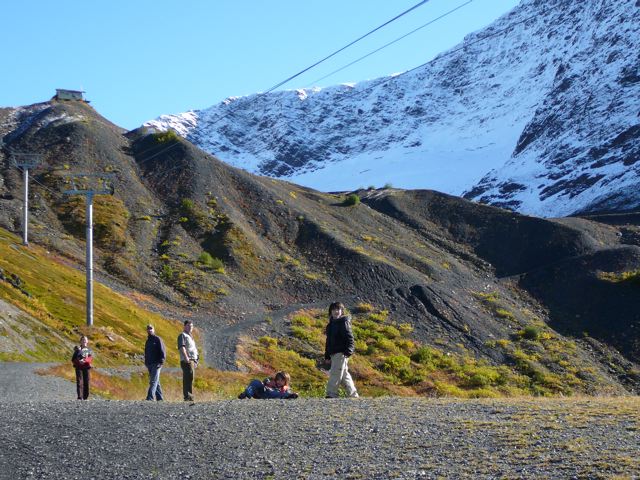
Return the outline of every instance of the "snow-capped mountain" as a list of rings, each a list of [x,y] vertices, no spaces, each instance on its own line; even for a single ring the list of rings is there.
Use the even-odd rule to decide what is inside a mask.
[[[402,74],[351,85],[278,92],[229,99],[211,108],[177,115],[164,115],[146,124],[161,129],[170,128],[221,159],[252,172],[279,177],[322,190],[347,190],[390,183],[397,187],[433,189],[537,215],[558,216],[588,210],[634,208],[640,203],[640,0],[523,0],[520,5],[485,29],[467,36],[462,44],[420,67]]]

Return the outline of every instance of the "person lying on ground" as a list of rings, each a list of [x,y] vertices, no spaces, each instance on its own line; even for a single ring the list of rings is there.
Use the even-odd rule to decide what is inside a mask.
[[[289,384],[290,382],[290,375],[285,372],[281,371],[277,372],[273,380],[268,378],[263,381],[257,380],[253,380],[249,385],[238,397],[240,399],[248,398],[265,399],[269,399],[273,398],[280,399],[293,399],[298,398],[298,394],[291,391]]]

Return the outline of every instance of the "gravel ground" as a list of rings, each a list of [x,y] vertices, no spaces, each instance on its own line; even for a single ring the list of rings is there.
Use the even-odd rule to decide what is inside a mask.
[[[43,363],[0,362],[0,402],[23,402],[30,399],[46,399],[47,401],[72,400],[76,398],[75,383],[57,377],[37,375],[36,371],[46,369],[57,364]]]
[[[164,403],[103,401],[35,402],[0,402],[0,422],[10,427],[0,430],[1,478],[129,479],[146,478],[357,478],[370,479],[407,478],[607,478],[619,475],[623,478],[640,478],[640,398],[610,399],[443,400],[386,398],[364,399],[235,400],[206,403]]]

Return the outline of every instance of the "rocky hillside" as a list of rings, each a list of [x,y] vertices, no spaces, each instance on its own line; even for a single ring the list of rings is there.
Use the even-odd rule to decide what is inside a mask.
[[[282,178],[325,191],[350,190],[371,185],[379,187],[389,183],[401,188],[429,188],[538,216],[563,216],[578,212],[631,209],[640,205],[637,192],[640,151],[640,4],[635,0],[608,1],[596,0],[523,0],[520,5],[485,29],[467,36],[462,44],[418,68],[393,77],[323,89],[305,89],[231,98],[208,109],[161,117],[147,124],[162,130],[171,128],[203,149],[229,163],[255,173]]]
[[[11,151],[41,152],[43,163],[33,174],[31,209],[32,240],[81,269],[84,258],[84,200],[63,195],[68,173],[109,172],[116,177],[115,195],[95,198],[97,273],[105,284],[143,293],[147,304],[170,304],[197,319],[209,358],[225,358],[224,368],[235,368],[247,350],[234,350],[244,337],[255,338],[266,333],[263,351],[250,350],[254,364],[269,353],[273,367],[293,358],[318,376],[314,363],[321,319],[315,312],[292,321],[288,314],[309,306],[325,308],[331,300],[342,299],[352,310],[366,313],[357,318],[363,371],[410,389],[429,381],[430,369],[445,369],[447,377],[456,376],[459,388],[482,394],[523,390],[541,394],[583,392],[620,392],[639,388],[640,322],[636,307],[640,260],[639,231],[637,217],[549,220],[524,216],[429,190],[364,189],[353,196],[323,193],[231,167],[172,133],[152,134],[142,129],[128,133],[109,122],[83,102],[51,102],[0,111],[0,130],[4,143],[0,173],[0,227],[13,232],[20,231],[21,173],[11,165]],[[3,236],[0,286],[5,300],[20,307],[22,295],[33,294],[41,304],[52,305],[51,290],[46,288],[46,270],[35,279],[13,253],[21,251],[10,236]],[[499,382],[508,377],[515,382],[511,391]]]

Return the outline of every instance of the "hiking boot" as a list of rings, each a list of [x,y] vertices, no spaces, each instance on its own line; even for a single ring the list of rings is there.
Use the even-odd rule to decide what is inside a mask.
[[[287,399],[296,399],[300,396],[296,393],[293,392],[289,394],[286,398]]]
[[[243,391],[243,392],[238,395],[238,399],[243,399],[247,398],[247,396],[246,392]]]

